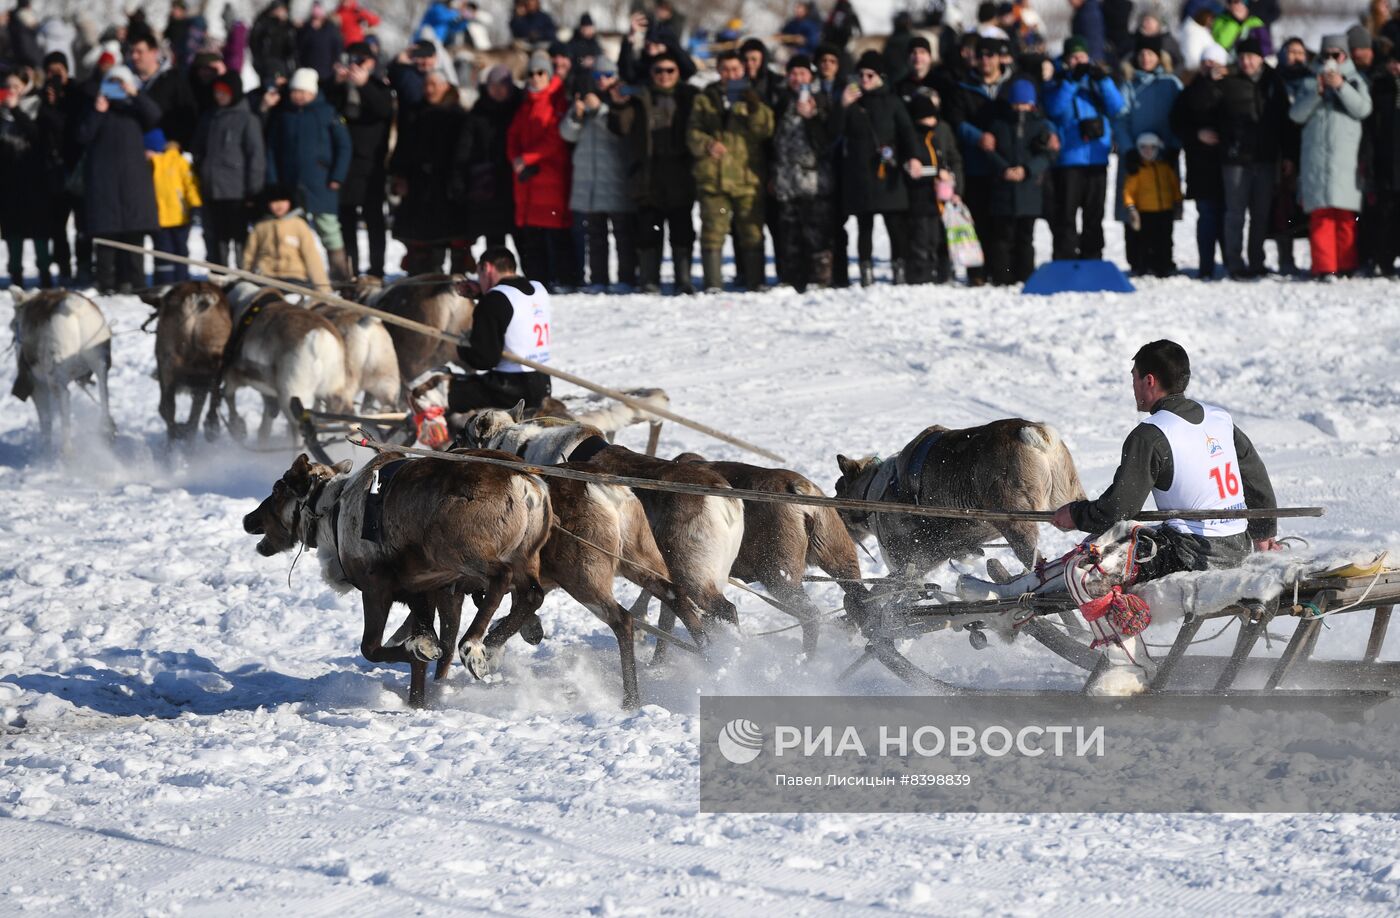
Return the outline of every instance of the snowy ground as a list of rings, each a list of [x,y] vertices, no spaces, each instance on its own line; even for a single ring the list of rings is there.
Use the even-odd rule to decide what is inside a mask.
[[[132,297],[100,301],[115,330],[112,387],[120,436],[110,452],[91,443],[62,463],[36,450],[33,408],[8,398],[0,419],[0,817],[0,913],[179,914],[453,912],[640,914],[1391,914],[1400,898],[1400,821],[1382,816],[704,816],[697,814],[697,698],[701,693],[899,693],[900,684],[871,667],[839,688],[834,677],[859,651],[849,637],[829,632],[812,664],[798,665],[796,632],[722,641],[708,670],[686,659],[641,674],[646,708],[622,714],[611,634],[560,593],[543,610],[548,639],[536,650],[514,642],[503,685],[472,685],[459,667],[422,712],[405,707],[406,668],[369,665],[360,658],[358,604],[322,587],[313,561],[258,557],[239,522],[289,462],[291,451],[261,455],[221,443],[180,462],[162,456],[151,338],[136,330],[148,309]],[[563,296],[556,302],[556,363],[600,382],[666,387],[677,410],[784,453],[792,466],[830,488],[837,453],[891,452],[930,422],[959,426],[1014,415],[1054,422],[1070,444],[1091,493],[1109,481],[1121,437],[1135,421],[1128,379],[1130,354],[1148,339],[1170,335],[1191,350],[1196,367],[1192,393],[1228,406],[1268,459],[1282,501],[1327,505],[1327,517],[1287,526],[1326,553],[1400,545],[1400,317],[1392,282],[1206,284],[1184,278],[1143,282],[1137,295],[1033,298],[999,290],[925,287],[685,298]],[[1033,644],[975,652],[959,639],[931,637],[916,647],[914,658],[944,678],[988,688],[1074,688],[1082,677]],[[1368,623],[1339,617],[1319,642],[1321,656],[1359,656]],[[693,449],[718,459],[749,457],[669,424],[662,453]],[[734,594],[748,633],[787,624],[752,597]],[[821,608],[838,605],[834,589],[812,590]],[[1069,536],[1046,533],[1048,552],[1069,546]],[[79,395],[73,403],[89,425],[93,406]],[[15,372],[7,356],[0,382],[6,392]],[[8,327],[9,299],[0,294],[0,327]],[[1225,652],[1232,634],[1199,651]],[[1177,260],[1190,261],[1183,225]]]

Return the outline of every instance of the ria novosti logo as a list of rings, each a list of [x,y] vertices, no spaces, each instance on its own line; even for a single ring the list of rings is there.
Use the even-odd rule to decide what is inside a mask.
[[[730,763],[738,765],[748,764],[756,759],[763,752],[763,733],[758,725],[746,719],[735,719],[728,722],[719,733],[717,743],[720,752]]]

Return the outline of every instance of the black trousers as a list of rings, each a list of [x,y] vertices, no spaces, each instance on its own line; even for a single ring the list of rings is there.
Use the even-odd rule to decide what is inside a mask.
[[[483,408],[512,408],[523,399],[527,409],[539,408],[545,398],[551,394],[551,378],[545,374],[531,371],[516,373],[500,372],[493,370],[484,373],[454,377],[449,384],[448,402],[451,412],[462,412]]]
[[[1181,572],[1231,568],[1239,566],[1254,549],[1248,533],[1210,538],[1187,533],[1182,533],[1163,525],[1150,530],[1150,535],[1157,547],[1155,555],[1141,565],[1138,582],[1156,579]]]
[[[242,199],[206,201],[203,210],[203,224],[208,260],[226,267],[232,254],[235,266],[241,267],[241,257],[248,233],[248,207]]]
[[[1176,273],[1172,249],[1172,236],[1174,220],[1172,210],[1149,213],[1140,213],[1142,224],[1138,237],[1140,268],[1140,273],[1150,273],[1159,277],[1165,277]]]
[[[559,286],[578,287],[581,268],[577,262],[571,229],[558,229],[534,227],[518,227],[514,233],[525,276],[542,283],[551,290]]]
[[[911,213],[908,223],[909,234],[907,277],[909,283],[916,284],[936,282],[945,284],[951,276],[951,266],[945,229],[938,214]]]
[[[1376,233],[1375,264],[1384,275],[1396,276],[1395,262],[1400,255],[1400,191],[1380,190],[1377,194],[1373,210],[1373,217],[1377,224]]]
[[[1022,283],[1033,274],[1035,257],[1033,241],[1034,227],[1038,216],[997,216],[988,219],[990,236],[985,247],[987,277],[993,285],[1012,285]]]
[[[96,246],[94,254],[96,262],[95,281],[99,292],[106,293],[116,292],[120,288],[137,289],[145,286],[143,256],[105,246]],[[106,233],[107,238],[141,247],[144,243],[144,233]]]
[[[53,196],[48,217],[48,235],[50,242],[51,263],[57,267],[60,278],[65,280],[73,276],[73,255],[68,236],[67,227],[73,204],[72,199],[65,193],[60,193]]]
[[[892,261],[903,261],[907,258],[908,235],[908,213],[901,211],[879,214],[884,222],[890,241]],[[873,240],[874,213],[856,214],[858,231],[857,244],[858,259],[863,262],[872,260]]]
[[[358,241],[358,226],[362,219],[367,230],[369,266],[366,273],[378,277],[384,277],[387,224],[385,209],[384,180],[381,175],[377,180],[373,177],[368,178],[365,196],[358,202],[347,202],[342,198],[339,216],[342,226],[346,254],[352,273],[360,273]]]
[[[1078,259],[1097,260],[1102,257],[1104,242],[1103,226],[1105,197],[1107,190],[1107,166],[1072,166],[1055,169],[1055,207],[1050,219],[1053,238],[1053,256],[1055,260]],[[1080,218],[1082,212],[1082,231]]]
[[[991,176],[970,176],[965,177],[963,200],[972,219],[979,240],[988,239],[992,232],[992,224],[994,219],[990,213],[990,203],[994,180]],[[978,268],[968,268],[968,282],[973,285],[986,283],[987,269],[985,265]]]
[[[618,283],[634,286],[638,283],[637,220],[636,214],[624,213],[591,213],[587,214],[575,214],[575,219],[581,221],[585,230],[589,273],[588,282],[593,285],[608,286],[611,282],[609,251],[609,228],[615,241],[618,265]]]
[[[801,290],[810,284],[829,285],[831,281],[831,212],[832,202],[828,196],[813,196],[778,202],[776,244],[781,246],[782,264],[786,273],[781,279]]]

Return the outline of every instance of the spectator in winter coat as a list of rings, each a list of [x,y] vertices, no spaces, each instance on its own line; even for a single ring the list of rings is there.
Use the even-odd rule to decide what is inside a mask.
[[[876,213],[882,216],[890,241],[893,282],[900,285],[906,281],[908,198],[905,175],[920,176],[923,167],[916,157],[916,140],[907,109],[883,82],[885,62],[882,54],[868,50],[857,62],[858,85],[847,86],[836,120],[844,140],[843,197],[846,213],[856,215],[858,228],[857,253],[862,287],[873,283],[873,224]]]
[[[1135,58],[1142,39],[1156,39],[1160,61],[1167,72],[1184,68],[1186,64],[1179,44],[1174,36],[1164,28],[1160,18],[1155,12],[1146,12],[1140,17],[1137,30],[1126,48],[1122,50],[1121,59],[1131,62]],[[1190,65],[1194,67],[1194,60]]]
[[[1055,168],[1055,207],[1051,222],[1055,259],[1101,259],[1103,248],[1103,209],[1106,193],[1107,163],[1112,144],[1111,123],[1124,112],[1125,100],[1105,70],[1092,62],[1087,44],[1077,36],[1066,41],[1061,78],[1046,88],[1045,112],[1059,136],[1060,148]],[[1082,211],[1082,230],[1077,222]]]
[[[192,151],[197,164],[204,202],[202,223],[208,260],[227,266],[232,249],[235,264],[241,263],[241,250],[248,232],[248,202],[262,191],[266,166],[266,156],[261,125],[244,98],[237,98],[237,82],[225,76],[214,83],[215,108],[203,116],[198,126]]]
[[[907,283],[918,284],[933,282],[946,283],[951,279],[951,266],[941,214],[945,204],[957,200],[963,191],[963,167],[956,136],[942,117],[936,95],[917,94],[907,104],[915,135],[915,157],[921,165],[918,177],[909,180],[909,238],[906,273]]]
[[[298,65],[302,68],[309,68],[315,71],[321,81],[328,83],[333,79],[334,67],[345,46],[340,31],[328,17],[324,8],[319,1],[312,4],[309,18],[296,32],[296,53]]]
[[[1106,28],[1102,0],[1069,0],[1073,12],[1070,25],[1071,34],[1082,39],[1084,52],[1087,56],[1088,62],[1098,64],[1106,61]]]
[[[579,18],[578,23],[569,41],[564,44],[566,55],[584,71],[592,69],[599,58],[604,57],[604,51],[597,37],[597,30],[591,15],[585,11]]]
[[[1277,244],[1280,273],[1291,275],[1297,273],[1293,250],[1295,239],[1307,236],[1305,218],[1298,205],[1298,169],[1301,153],[1301,127],[1289,118],[1285,118],[1279,128],[1279,158],[1280,172],[1273,205],[1274,219],[1270,234]],[[1285,90],[1290,109],[1302,92],[1312,91],[1314,87],[1309,54],[1301,38],[1294,37],[1285,41],[1281,47],[1276,70]]]
[[[1373,146],[1368,119],[1364,125],[1358,165],[1363,181],[1363,202],[1357,225],[1357,241],[1360,275],[1373,277],[1379,257],[1377,253],[1382,234],[1377,218],[1376,203],[1372,177],[1374,173]],[[1375,51],[1370,31],[1364,25],[1358,24],[1347,30],[1348,52],[1360,76],[1369,86],[1379,71],[1375,66]]]
[[[487,72],[471,114],[473,135],[472,154],[469,164],[468,197],[471,202],[473,239],[484,235],[487,247],[504,246],[507,233],[514,233],[514,173],[507,151],[508,131],[523,98],[523,93],[512,81],[509,70],[503,65],[496,65]]]
[[[445,0],[432,0],[414,33],[418,37],[425,28],[431,29],[439,42],[444,48],[451,47],[457,35],[465,33],[468,28],[468,21],[459,10]]]
[[[1373,147],[1374,168],[1373,179],[1376,198],[1375,210],[1379,243],[1376,249],[1376,266],[1383,275],[1396,276],[1396,262],[1400,255],[1400,50],[1391,47],[1377,58],[1377,72],[1371,87],[1373,108],[1369,126]]]
[[[160,228],[153,235],[153,247],[158,251],[188,258],[188,237],[194,209],[202,206],[200,191],[192,170],[177,144],[166,139],[162,131],[158,128],[147,133],[144,138],[147,159],[151,165]],[[179,282],[190,278],[187,265],[157,259],[153,273],[153,282],[157,284]]]
[[[783,25],[780,34],[784,36],[783,43],[789,46],[793,54],[813,55],[821,39],[822,24],[810,0],[797,0],[793,8],[793,16]]]
[[[833,176],[832,150],[835,138],[830,99],[813,89],[814,71],[810,57],[799,53],[787,62],[787,88],[781,93],[775,113],[773,186],[781,228],[778,239],[785,248],[783,263],[794,287],[800,292],[809,286],[830,287],[832,258],[831,240]]]
[[[579,270],[569,229],[573,223],[568,205],[570,174],[569,151],[559,131],[566,103],[563,87],[546,52],[538,50],[530,56],[525,97],[512,122],[507,137],[507,153],[514,172],[516,238],[525,274],[553,290],[578,287]]]
[[[771,108],[775,106],[779,95],[784,87],[784,83],[771,68],[768,48],[760,39],[750,38],[741,44],[739,51],[750,86],[757,94],[762,102]]]
[[[850,0],[837,0],[823,26],[820,42],[844,50],[855,35],[863,34],[860,21]]]
[[[509,24],[512,37],[516,40],[536,47],[548,45],[557,39],[557,26],[550,15],[541,10],[539,0],[520,0],[516,4],[516,13],[512,16]]]
[[[774,130],[773,112],[750,86],[742,60],[736,52],[723,52],[717,59],[720,81],[710,84],[695,100],[691,114],[687,142],[694,161],[694,172],[701,213],[701,250],[704,281],[707,291],[722,289],[722,243],[733,227],[740,275],[747,290],[763,289],[765,268],[763,248],[764,192],[767,176],[765,147]]]
[[[350,138],[342,119],[319,94],[319,81],[315,70],[304,68],[295,71],[289,85],[289,98],[270,115],[266,138],[268,161],[266,176],[268,182],[290,186],[301,203],[326,250],[331,273],[335,280],[349,280],[350,273],[339,216],[339,191],[347,176],[351,158]]]
[[[1373,111],[1368,85],[1358,73],[1347,52],[1345,35],[1328,35],[1322,42],[1314,90],[1301,92],[1289,111],[1290,119],[1303,126],[1299,190],[1303,209],[1308,213],[1313,275],[1327,277],[1355,270],[1358,264],[1355,221],[1362,204],[1362,188],[1357,166],[1361,143],[1362,123]]]
[[[424,39],[416,42],[400,53],[387,69],[387,78],[397,97],[399,128],[406,127],[424,104],[424,85],[428,74],[439,69],[437,59],[437,48],[432,41]]]
[[[660,291],[660,268],[665,233],[669,232],[676,294],[695,293],[691,280],[695,231],[691,216],[696,200],[695,179],[688,142],[688,124],[698,90],[682,82],[679,59],[667,53],[652,60],[649,84],[630,97],[613,88],[608,128],[627,141],[634,166],[630,192],[637,205],[639,279],[642,291],[652,293]]]
[[[358,225],[363,218],[368,236],[369,275],[384,277],[387,226],[385,216],[386,162],[394,113],[394,95],[384,79],[376,75],[377,55],[372,44],[361,42],[347,48],[346,63],[335,65],[335,81],[329,89],[329,100],[345,122],[351,145],[351,160],[345,181],[340,191],[340,218],[344,234],[347,261],[352,275],[359,273]]]
[[[355,0],[341,0],[335,11],[335,16],[343,42],[347,48],[365,41],[366,33],[379,25],[381,19],[376,13],[361,5]]]
[[[191,143],[199,112],[187,76],[163,61],[158,41],[151,33],[136,36],[130,43],[131,69],[139,80],[141,92],[152,100],[161,112],[160,127],[167,137],[186,147]]]
[[[945,89],[949,88],[941,77],[946,76],[934,68],[930,42],[922,36],[915,36],[909,44],[907,65],[902,79],[897,83],[895,92],[907,107],[915,95],[941,98]]]
[[[1167,72],[1162,62],[1162,37],[1138,35],[1133,73],[1122,88],[1126,108],[1114,122],[1114,140],[1119,153],[1117,173],[1117,204],[1115,216],[1124,226],[1126,256],[1132,271],[1145,274],[1150,270],[1142,260],[1138,233],[1131,228],[1122,195],[1125,180],[1137,165],[1137,137],[1150,133],[1159,140],[1158,159],[1174,169],[1178,167],[1180,143],[1171,130],[1170,114],[1182,90],[1182,84],[1175,76]]]
[[[1010,82],[1010,73],[1003,68],[1000,57],[1000,41],[993,38],[978,38],[976,44],[976,68],[958,83],[950,104],[945,106],[949,119],[954,123],[959,140],[965,171],[965,190],[963,196],[979,237],[987,237],[991,232],[989,204],[992,187],[994,166],[989,157],[996,141],[989,129],[998,101],[1003,101]],[[982,268],[969,269],[969,281],[974,287],[986,282]]]
[[[586,237],[589,273],[588,282],[593,292],[602,292],[610,286],[609,223],[616,242],[619,285],[628,292],[637,285],[636,207],[628,187],[628,176],[632,169],[631,151],[625,141],[608,128],[609,107],[605,99],[620,85],[615,65],[607,58],[600,58],[594,64],[592,89],[573,102],[560,126],[561,137],[573,146],[570,208],[576,220],[582,222]]]
[[[1237,42],[1238,72],[1220,81],[1223,105],[1222,159],[1225,196],[1224,249],[1227,270],[1233,278],[1255,277],[1265,275],[1264,244],[1270,227],[1271,209],[1278,178],[1278,161],[1281,127],[1287,122],[1290,103],[1283,82],[1265,62],[1258,41],[1252,35]],[[1244,246],[1245,217],[1249,220],[1248,248]]]
[[[1012,82],[1005,107],[1000,108],[990,127],[997,144],[989,156],[995,169],[989,208],[993,217],[991,234],[986,243],[987,273],[992,284],[1003,285],[1023,283],[1034,271],[1033,229],[1044,199],[1041,185],[1053,159],[1051,144],[1052,128],[1038,112],[1036,86],[1024,78]]]
[[[273,0],[255,19],[248,38],[248,46],[252,56],[254,68],[264,86],[271,85],[277,77],[288,77],[294,70],[297,57],[297,34],[295,26],[291,23],[288,8],[288,0]]]
[[[68,224],[80,197],[68,185],[68,179],[76,170],[84,152],[74,140],[77,126],[91,101],[80,86],[69,78],[68,58],[56,50],[45,57],[43,92],[36,119],[52,146],[52,163],[48,189],[50,193],[47,206],[37,212],[47,214],[48,235],[52,263],[57,267],[59,286],[68,287],[73,285],[74,248],[69,243]],[[84,280],[90,284],[91,242],[82,247],[84,258],[79,260]],[[78,238],[83,242],[82,221],[78,220]]]
[[[1216,17],[1211,27],[1212,39],[1228,52],[1234,51],[1236,44],[1245,37],[1251,37],[1257,40],[1264,55],[1272,55],[1273,51],[1272,39],[1268,28],[1263,19],[1251,12],[1247,0],[1228,0],[1225,13]]]
[[[1198,278],[1205,280],[1213,279],[1216,262],[1216,250],[1223,238],[1224,195],[1221,137],[1224,129],[1223,97],[1221,82],[1228,73],[1226,53],[1218,46],[1210,46],[1202,58],[1197,76],[1178,98],[1171,117],[1173,133],[1182,141],[1186,159],[1187,196],[1195,201],[1197,213]]]
[[[136,77],[126,66],[116,65],[107,71],[91,109],[84,115],[78,127],[77,142],[87,150],[100,150],[102,154],[83,157],[83,205],[88,233],[94,237],[106,237],[138,246],[146,234],[156,232],[159,222],[151,170],[145,156],[144,134],[159,125],[160,110],[146,94],[138,92]],[[145,283],[141,257],[100,245],[96,250],[96,281],[99,293],[128,293]]]
[[[1142,273],[1151,273],[1158,277],[1166,277],[1176,273],[1172,250],[1172,227],[1175,209],[1182,200],[1179,180],[1174,168],[1158,159],[1158,153],[1163,147],[1161,139],[1149,131],[1137,139],[1138,168],[1125,182],[1122,199],[1129,213],[1129,224],[1138,235],[1142,262]]]
[[[330,290],[330,280],[318,249],[316,236],[297,210],[292,207],[292,189],[269,184],[262,195],[266,214],[254,225],[243,248],[242,270],[294,283],[311,286],[318,290]]]
[[[451,272],[470,270],[471,208],[468,196],[469,163],[473,150],[470,117],[460,103],[457,91],[440,71],[432,71],[425,82],[425,104],[396,144],[390,167],[395,189],[401,199],[394,221],[394,235],[408,247],[401,268],[409,275],[441,273],[445,254],[451,253]]]
[[[41,288],[51,286],[48,212],[61,188],[61,168],[57,151],[62,138],[53,132],[55,125],[39,117],[40,101],[19,73],[11,73],[5,79],[6,94],[0,105],[0,232],[8,246],[9,272],[7,284],[23,285],[23,241],[32,240]]]

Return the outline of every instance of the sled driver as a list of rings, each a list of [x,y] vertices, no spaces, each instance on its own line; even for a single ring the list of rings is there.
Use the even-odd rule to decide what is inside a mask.
[[[1151,492],[1159,510],[1271,509],[1277,506],[1266,467],[1248,437],[1236,427],[1227,411],[1184,396],[1190,377],[1189,357],[1180,344],[1162,339],[1143,346],[1134,356],[1132,380],[1137,409],[1149,414],[1127,437],[1112,485],[1097,499],[1071,502],[1057,509],[1052,522],[1060,529],[1100,534],[1117,522],[1134,519]],[[1138,580],[1148,580],[1179,572],[1237,566],[1250,551],[1278,550],[1275,519],[1251,520],[1169,520],[1156,530],[1157,554],[1143,564]]]
[[[475,306],[472,327],[466,342],[458,346],[458,355],[465,367],[482,372],[454,377],[449,385],[449,409],[457,413],[483,408],[511,408],[523,399],[527,409],[537,409],[551,392],[550,377],[502,356],[505,351],[541,364],[550,362],[550,295],[542,284],[530,281],[518,274],[516,257],[503,245],[488,248],[478,260],[478,281],[484,293]]]

